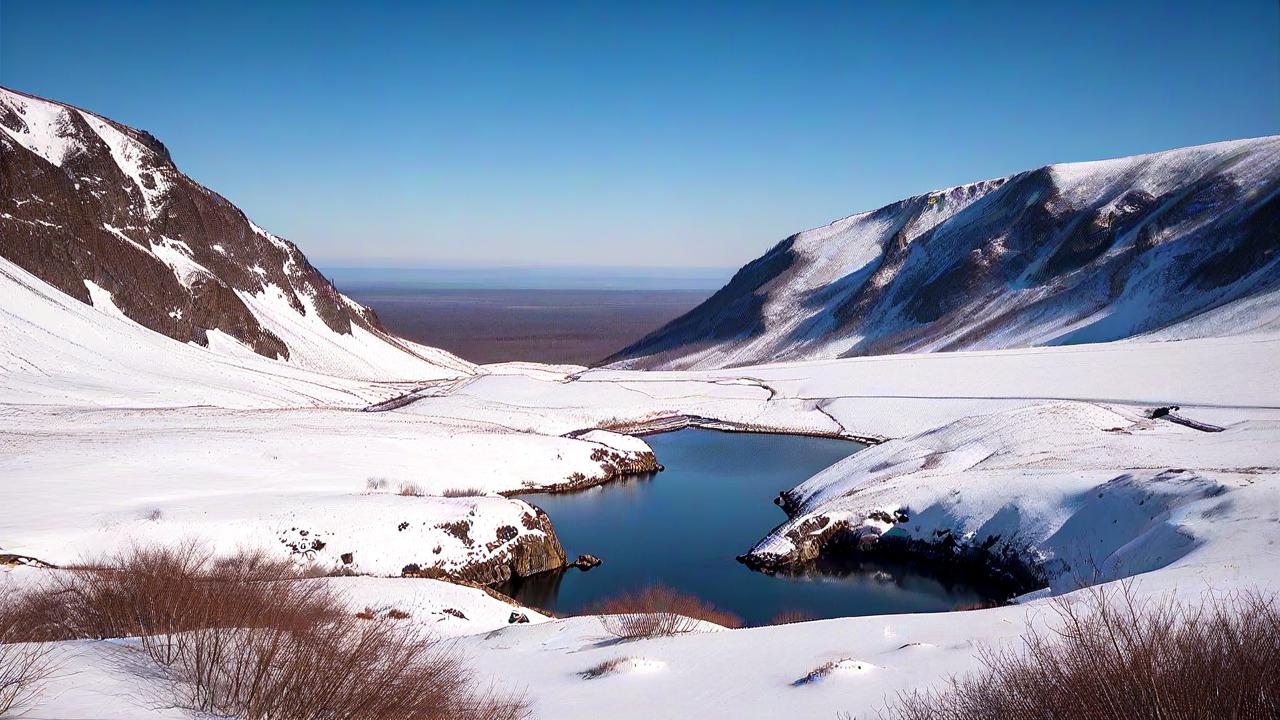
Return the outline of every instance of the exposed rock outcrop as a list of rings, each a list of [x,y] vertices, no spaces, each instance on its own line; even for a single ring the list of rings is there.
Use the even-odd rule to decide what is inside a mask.
[[[485,557],[460,568],[445,569],[439,565],[410,564],[404,567],[401,574],[406,577],[422,577],[466,582],[489,586],[508,582],[514,577],[525,577],[565,567],[567,556],[546,513],[535,506],[530,506],[533,512],[523,515],[524,532],[511,525],[499,526],[496,538],[485,545],[488,552]],[[466,532],[459,528],[451,528],[450,533]]]
[[[424,359],[421,349],[386,332],[374,312],[344,296],[289,242],[256,226],[234,204],[179,172],[165,146],[148,133],[68,105],[0,87],[0,256],[87,305],[109,304],[132,321],[177,340],[209,346],[211,332],[221,332],[260,355],[326,370],[341,370],[329,356],[359,330],[387,356]],[[466,370],[469,365],[443,353],[429,353],[431,362]],[[332,335],[319,345],[289,337],[300,332]]]
[[[602,560],[597,556],[590,554],[582,554],[569,566],[575,567],[585,572],[602,564]]]

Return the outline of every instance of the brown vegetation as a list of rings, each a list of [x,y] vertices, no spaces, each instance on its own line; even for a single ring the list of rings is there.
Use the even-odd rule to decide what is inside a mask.
[[[487,495],[483,489],[476,487],[458,487],[445,489],[441,494],[443,497],[450,498],[475,497]]]
[[[594,679],[608,675],[612,673],[620,666],[631,659],[626,657],[617,657],[602,662],[580,673],[579,676],[584,679]]]
[[[0,591],[0,717],[20,716],[32,701],[40,695],[47,680],[57,669],[52,645],[30,642],[40,639],[39,619],[47,613],[41,599],[33,595],[5,589]]]
[[[768,625],[783,625],[817,620],[817,616],[810,612],[802,610],[787,610],[775,614],[769,621]]]
[[[701,620],[727,627],[734,628],[743,626],[741,618],[690,595],[683,594],[667,586],[658,584],[601,601],[586,610],[584,614],[599,615],[604,629],[616,637],[627,639],[653,637],[684,633],[696,630]]]
[[[952,610],[956,612],[961,612],[988,609],[998,607],[1002,604],[993,600],[980,600],[978,601],[958,604]]]
[[[253,553],[218,560],[190,545],[174,549],[137,549],[63,574],[45,596],[55,598],[58,617],[48,624],[65,637],[138,637],[142,652],[162,670],[177,706],[204,713],[260,720],[301,720],[320,717],[346,720],[462,718],[492,720],[524,717],[522,701],[475,691],[472,676],[452,646],[422,635],[415,626],[370,613],[351,613],[323,582],[303,581],[289,563]]]
[[[1196,606],[1167,601],[1136,601],[1128,591],[1094,590],[1089,602],[1074,605],[1061,601],[1056,607],[1056,631],[1029,633],[1021,651],[986,652],[983,657],[984,670],[972,676],[954,679],[942,690],[901,695],[888,716],[910,720],[1066,720],[1070,718],[1247,718],[1280,717],[1280,607],[1276,598],[1249,593]]]

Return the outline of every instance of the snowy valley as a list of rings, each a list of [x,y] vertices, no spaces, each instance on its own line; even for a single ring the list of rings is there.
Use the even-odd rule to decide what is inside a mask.
[[[290,242],[257,227],[229,202],[180,173],[156,138],[75,107],[0,88],[4,192],[0,193],[0,558],[4,588],[35,588],[66,566],[133,547],[198,542],[220,555],[253,548],[311,570],[355,611],[371,608],[453,639],[484,681],[523,691],[536,718],[870,717],[897,695],[979,667],[980,648],[1016,646],[1029,627],[1052,625],[1054,598],[1085,597],[1084,585],[1125,582],[1143,599],[1280,590],[1280,339],[1276,279],[1280,233],[1280,138],[1263,138],[1041,170],[931,193],[794,236],[745,268],[707,304],[596,368],[515,363],[480,365],[394,336],[371,311],[339,293]],[[561,569],[570,562],[549,515],[512,494],[588,488],[659,468],[645,434],[690,426],[738,432],[790,433],[862,440],[872,444],[781,494],[777,523],[741,549],[746,566],[776,571],[858,545],[970,559],[1023,573],[1014,603],[963,612],[876,615],[733,629],[705,623],[692,632],[618,642],[593,614],[556,618],[485,590],[502,581]],[[57,641],[60,671],[30,709],[36,718],[192,718],[196,713],[155,700],[163,680],[131,671],[132,639]]]

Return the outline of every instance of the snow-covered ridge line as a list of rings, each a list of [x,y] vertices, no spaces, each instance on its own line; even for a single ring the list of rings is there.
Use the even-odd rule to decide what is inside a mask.
[[[1280,216],[1280,137],[1263,137],[1095,162],[1062,164],[930,192],[793,235],[741,269],[727,285],[700,306],[613,356],[617,368],[727,368],[775,361],[947,350],[1009,348],[1118,340],[1155,332],[1169,338],[1233,335],[1276,326],[1280,316],[1274,293],[1280,288],[1274,244]],[[1225,312],[1224,307],[1249,305],[1248,314]]]

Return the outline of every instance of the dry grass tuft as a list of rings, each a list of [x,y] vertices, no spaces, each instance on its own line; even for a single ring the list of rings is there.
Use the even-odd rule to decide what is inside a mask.
[[[954,607],[952,611],[957,612],[961,612],[988,609],[999,607],[1001,603],[991,600],[981,600],[979,601],[959,604]]]
[[[451,498],[476,497],[488,494],[482,489],[477,487],[459,487],[457,488],[448,488],[441,493],[442,497]]]
[[[413,483],[406,482],[400,484],[398,491],[398,495],[408,497],[421,497],[427,494],[421,487]]]
[[[1245,593],[1195,606],[1167,601],[1136,601],[1127,589],[1116,591],[1096,589],[1088,602],[1076,606],[1063,601],[1056,605],[1057,629],[1051,632],[1033,632],[1024,639],[1021,651],[985,652],[982,672],[953,680],[942,690],[901,695],[888,716],[910,720],[1066,720],[1076,718],[1124,717],[1137,719],[1222,717],[1227,718],[1280,717],[1280,608],[1275,597]]]
[[[816,620],[817,616],[810,612],[802,610],[787,610],[778,613],[771,618],[768,625],[785,625]]]
[[[589,608],[584,614],[598,615],[605,630],[616,637],[627,639],[654,637],[684,633],[696,630],[700,621],[707,621],[726,627],[734,628],[743,626],[741,618],[690,595],[683,594],[667,586],[658,584],[602,601]]]
[[[594,679],[608,675],[612,673],[622,664],[630,660],[630,658],[624,657],[620,657],[607,660],[579,673],[579,676],[584,679]]]

